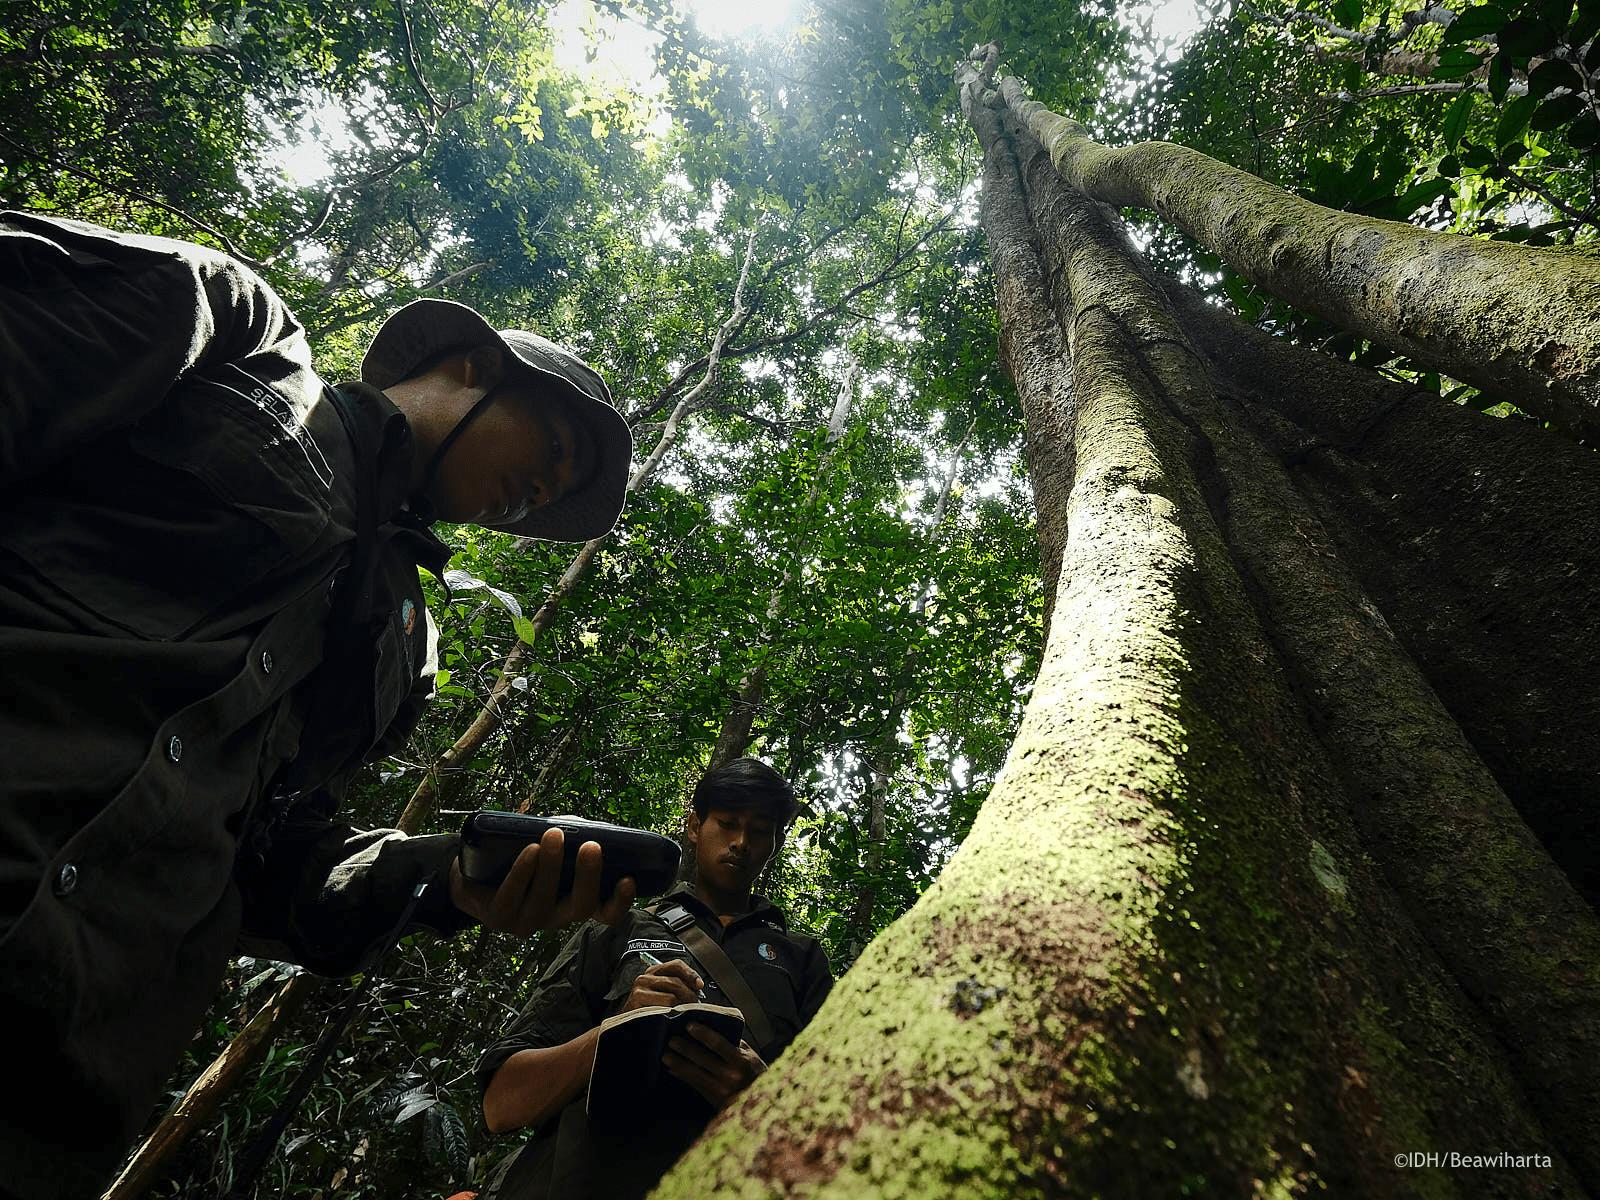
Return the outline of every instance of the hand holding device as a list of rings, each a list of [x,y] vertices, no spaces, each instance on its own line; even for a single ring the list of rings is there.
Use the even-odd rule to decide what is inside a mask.
[[[485,926],[524,937],[537,930],[551,930],[590,916],[604,924],[615,924],[633,902],[636,887],[627,878],[611,890],[609,898],[601,905],[601,849],[598,844],[569,842],[559,828],[551,828],[540,841],[522,847],[499,883],[476,883],[464,877],[460,855],[452,862],[449,885],[451,899],[458,910],[479,920]],[[566,866],[572,883],[568,891],[558,888]],[[578,846],[569,866],[567,860],[569,846]]]
[[[676,878],[682,849],[672,839],[643,830],[566,815],[547,817],[480,809],[468,816],[463,826],[460,862],[463,878],[472,883],[498,883],[507,876],[513,862],[526,846],[540,842],[551,828],[563,831],[563,861],[557,892],[561,896],[572,890],[580,847],[597,842],[601,851],[600,896],[605,897],[623,878],[633,878],[639,896],[653,896],[665,891]]]

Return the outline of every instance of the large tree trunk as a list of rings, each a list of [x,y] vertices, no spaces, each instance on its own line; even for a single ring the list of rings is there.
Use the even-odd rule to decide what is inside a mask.
[[[1155,277],[1132,255],[1113,216],[1067,184],[1029,128],[1039,115],[998,99],[973,73],[963,104],[986,151],[983,202],[1005,332],[1002,349],[1024,405],[1048,577],[1058,580],[1041,673],[1013,750],[967,841],[923,900],[868,948],[810,1028],[663,1182],[657,1196],[1122,1196],[1235,1195],[1600,1196],[1600,925],[1592,908],[1600,728],[1596,691],[1600,550],[1592,519],[1600,457],[1528,422],[1498,421],[1262,335]],[[1439,251],[1472,268],[1477,243],[1460,239]]]

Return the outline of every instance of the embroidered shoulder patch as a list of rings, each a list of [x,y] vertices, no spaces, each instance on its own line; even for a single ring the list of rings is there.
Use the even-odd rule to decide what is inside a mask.
[[[645,952],[653,953],[662,952],[688,954],[687,947],[681,942],[668,939],[654,938],[635,938],[628,942],[624,951],[624,955]]]

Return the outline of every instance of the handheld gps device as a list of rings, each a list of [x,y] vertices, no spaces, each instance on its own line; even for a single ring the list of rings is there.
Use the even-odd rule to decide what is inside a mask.
[[[609,896],[621,878],[633,877],[639,897],[655,896],[667,890],[676,878],[682,850],[676,841],[653,832],[567,815],[547,817],[483,809],[470,813],[463,824],[460,857],[462,874],[470,882],[495,885],[504,879],[517,855],[528,845],[539,842],[547,830],[560,827],[564,834],[563,868],[558,893],[565,896],[573,886],[578,849],[586,842],[595,841],[602,847],[601,899]]]

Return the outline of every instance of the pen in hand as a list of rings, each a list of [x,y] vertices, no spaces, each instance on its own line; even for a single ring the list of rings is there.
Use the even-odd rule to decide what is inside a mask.
[[[640,950],[636,952],[648,965],[653,966],[663,965],[663,961],[648,951]],[[703,988],[698,990],[698,999],[703,1001],[707,997]]]

